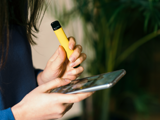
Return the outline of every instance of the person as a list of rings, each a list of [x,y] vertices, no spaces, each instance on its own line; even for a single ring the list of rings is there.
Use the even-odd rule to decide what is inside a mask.
[[[86,54],[82,52],[82,45],[76,45],[75,39],[72,37],[69,38],[69,45],[68,47],[74,51],[69,60],[67,59],[66,54],[62,46],[59,46],[57,50],[49,60],[44,70],[34,69],[32,62],[31,51],[30,44],[34,45],[36,43],[32,38],[35,32],[38,32],[37,24],[41,19],[40,17],[44,14],[43,10],[45,9],[44,0],[1,0],[0,3],[0,67],[0,120],[40,120],[55,119],[60,118],[72,107],[73,103],[78,102],[88,97],[94,93],[91,92],[87,93],[71,94],[49,93],[46,91],[65,85],[69,84],[72,80],[76,79],[84,70],[82,66],[75,68],[74,67],[82,63],[86,58]]]

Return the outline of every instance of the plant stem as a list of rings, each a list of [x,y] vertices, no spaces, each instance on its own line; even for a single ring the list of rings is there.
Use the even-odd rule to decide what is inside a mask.
[[[151,40],[159,35],[160,35],[160,30],[156,31],[158,32],[153,32],[140,39],[136,42],[133,44],[121,54],[117,60],[117,65],[118,65],[123,61],[133,52],[139,47],[150,40]]]

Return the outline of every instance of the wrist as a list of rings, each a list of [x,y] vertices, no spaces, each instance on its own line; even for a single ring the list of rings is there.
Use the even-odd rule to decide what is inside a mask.
[[[15,105],[11,108],[11,110],[15,119],[16,120],[23,120],[21,119],[25,120],[25,112],[22,105],[19,103]]]

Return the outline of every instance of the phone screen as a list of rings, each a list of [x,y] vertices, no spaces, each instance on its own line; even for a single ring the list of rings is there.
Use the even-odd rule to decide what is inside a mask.
[[[80,90],[88,88],[97,86],[106,85],[112,83],[116,83],[120,78],[118,77],[121,77],[124,73],[125,75],[125,70],[117,70],[119,71],[109,72],[111,73],[106,73],[90,77],[83,78],[75,80],[74,80],[69,84],[65,86],[64,86],[51,90],[51,92],[60,93],[71,93],[71,92]]]

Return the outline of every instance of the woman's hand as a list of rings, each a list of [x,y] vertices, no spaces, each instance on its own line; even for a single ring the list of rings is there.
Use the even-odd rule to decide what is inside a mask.
[[[43,72],[42,72],[38,75],[37,80],[39,85],[43,84],[58,77],[67,78],[71,80],[73,80],[77,78],[83,71],[84,70],[82,66],[77,67],[79,68],[73,68],[80,64],[86,59],[86,55],[85,53],[81,53],[82,51],[82,46],[80,45],[76,45],[75,39],[72,37],[70,37],[69,40],[69,48],[72,50],[74,50],[73,54],[70,56],[69,61],[67,57],[66,58],[66,53],[62,46],[59,46],[59,47],[55,53],[50,59],[47,64]]]
[[[67,84],[71,82],[69,81],[71,80],[65,79],[56,78],[56,79],[39,86],[32,91],[23,98],[22,101],[17,104],[11,108],[11,109],[16,120],[40,120],[55,119],[60,118],[71,108],[73,104],[72,103],[78,102],[88,97],[93,93],[91,92],[87,93],[75,94],[69,94],[51,93],[47,93],[47,91]]]

